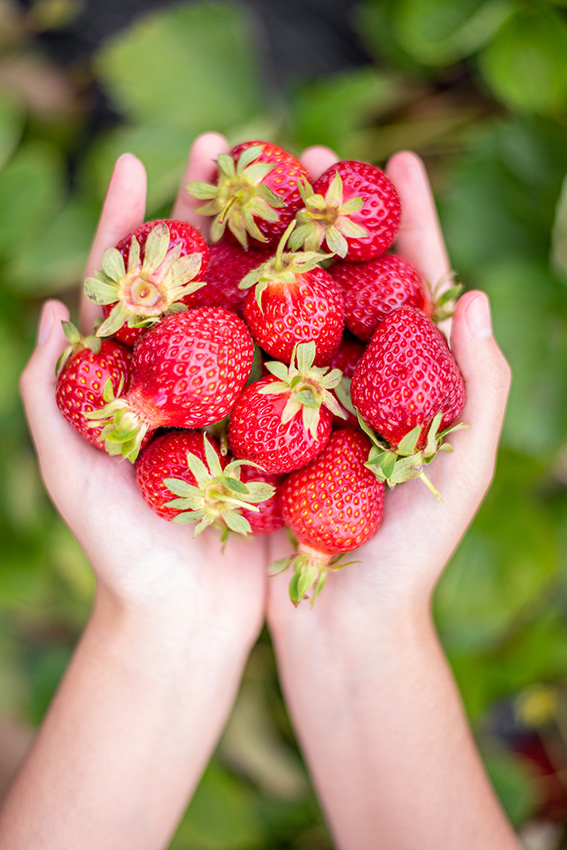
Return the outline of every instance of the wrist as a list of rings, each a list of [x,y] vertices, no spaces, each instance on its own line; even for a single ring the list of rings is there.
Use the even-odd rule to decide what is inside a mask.
[[[119,596],[100,582],[97,587],[93,608],[88,628],[101,634],[116,646],[127,646],[132,656],[155,652],[187,657],[189,663],[196,659],[217,665],[220,659],[225,659],[227,664],[244,663],[261,627],[261,616],[245,618],[237,611],[208,606],[193,597],[179,594],[170,597],[159,596],[155,598]]]

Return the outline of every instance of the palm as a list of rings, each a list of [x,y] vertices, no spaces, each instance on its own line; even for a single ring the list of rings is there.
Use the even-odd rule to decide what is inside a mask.
[[[439,503],[420,480],[410,481],[386,493],[383,522],[376,536],[353,554],[354,564],[337,574],[331,574],[313,612],[312,628],[317,620],[334,621],[336,616],[348,618],[361,609],[375,610],[377,605],[396,606],[427,597],[432,591],[442,569],[474,515],[490,481],[503,412],[501,403],[502,389],[507,386],[508,374],[503,360],[497,370],[493,365],[490,381],[480,381],[464,328],[466,313],[477,294],[471,293],[463,297],[456,308],[453,324],[446,322],[443,329],[451,339],[453,350],[465,379],[467,401],[461,420],[472,427],[449,435],[454,453],[440,453],[425,471],[444,499]],[[395,250],[415,265],[431,284],[449,278],[448,260],[428,183],[419,161],[412,154],[402,153],[392,158],[388,170],[399,192],[402,203],[402,220]],[[289,621],[289,602],[284,585],[288,579],[285,574],[270,583],[269,607],[274,623],[282,616]],[[289,543],[280,535],[272,540],[271,557],[273,561],[289,551]]]
[[[22,384],[28,413],[45,483],[57,507],[85,550],[101,583],[119,598],[131,600],[179,600],[185,607],[232,612],[256,624],[261,621],[265,590],[265,541],[261,539],[239,539],[232,534],[223,549],[216,529],[209,529],[194,539],[192,526],[177,526],[155,515],[142,499],[136,485],[134,467],[109,456],[87,443],[64,421],[56,407],[52,359],[65,347],[65,340],[59,326],[68,316],[66,308],[57,301],[50,304],[56,326],[50,338],[50,352],[36,352]],[[113,175],[87,266],[87,275],[99,267],[102,252],[143,222],[145,213],[146,177],[142,164],[132,155],[119,159]],[[187,220],[203,229],[205,224],[192,210],[192,202],[183,189],[189,179],[210,180],[216,155],[226,147],[226,141],[214,133],[200,138],[195,146],[173,212],[173,217]],[[82,298],[82,329],[90,333],[98,308]]]

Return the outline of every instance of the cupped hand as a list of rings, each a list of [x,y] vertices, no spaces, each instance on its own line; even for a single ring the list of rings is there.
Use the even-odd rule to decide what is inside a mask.
[[[193,539],[193,527],[173,524],[155,515],[141,497],[135,482],[135,468],[127,461],[120,461],[89,444],[72,429],[58,410],[55,399],[55,364],[66,343],[60,321],[68,319],[68,310],[59,301],[49,301],[44,305],[38,335],[38,344],[22,376],[21,390],[46,489],[86,553],[96,574],[98,587],[122,604],[169,614],[175,608],[199,624],[213,618],[220,629],[235,623],[249,642],[255,638],[263,620],[265,592],[266,541],[262,538],[240,538],[232,534],[223,548],[217,529],[209,529]],[[146,175],[142,163],[132,154],[124,154],[116,163],[85,273],[90,274],[99,267],[103,252],[145,221]],[[205,223],[194,211],[194,203],[183,189],[190,179],[211,180],[217,154],[228,149],[226,139],[213,133],[202,136],[194,143],[172,216],[184,219],[205,231]],[[83,298],[81,311],[83,332],[91,332],[98,308]]]
[[[302,622],[316,629],[318,622],[351,619],[367,613],[372,617],[382,610],[397,612],[429,604],[431,593],[444,567],[475,514],[491,482],[510,381],[509,368],[493,337],[488,299],[481,291],[471,291],[462,296],[457,303],[453,319],[442,325],[465,381],[467,400],[460,420],[470,426],[448,436],[454,453],[440,453],[426,469],[427,475],[441,494],[443,502],[439,503],[420,480],[407,482],[386,493],[382,526],[374,538],[353,554],[354,564],[328,576],[325,586],[312,611],[304,601],[296,612],[288,599],[286,587],[290,577],[285,573],[270,580],[268,608],[273,629],[301,627]],[[391,158],[386,171],[397,187],[402,203],[402,220],[394,251],[409,260],[433,286],[441,280],[450,285],[450,266],[428,180],[421,160],[412,152],[400,152]],[[271,538],[271,561],[290,552],[289,542],[283,534]],[[328,151],[320,153],[315,149],[311,154],[311,168],[316,171],[320,155],[322,169],[329,166]]]

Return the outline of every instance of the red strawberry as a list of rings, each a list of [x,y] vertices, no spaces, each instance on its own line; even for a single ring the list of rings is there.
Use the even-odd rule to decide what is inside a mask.
[[[323,586],[327,569],[340,568],[336,556],[354,550],[370,539],[376,532],[381,522],[384,492],[384,486],[365,465],[371,446],[367,437],[359,431],[347,429],[333,432],[321,454],[304,467],[290,474],[281,487],[281,504],[284,521],[299,541],[297,554],[276,564],[280,567],[294,566],[294,574],[290,583],[290,597],[296,605],[302,600],[310,587],[315,586],[312,602]]]
[[[414,307],[405,307],[391,313],[381,324],[355,370],[351,386],[352,403],[362,417],[388,444],[377,441],[371,460],[378,476],[392,485],[416,477],[423,477],[422,463],[429,462],[440,448],[450,450],[450,446],[440,444],[447,429],[461,413],[465,402],[465,391],[462,377],[444,336],[428,317]]]
[[[218,444],[209,437],[198,431],[175,430],[164,433],[154,439],[139,456],[136,466],[136,476],[137,484],[144,499],[154,512],[168,520],[173,520],[181,511],[167,506],[175,496],[164,483],[165,478],[176,478],[196,487],[197,483],[187,461],[187,453],[194,455],[206,463],[205,438],[216,452],[222,467],[226,466],[227,460],[221,457]]]
[[[284,527],[280,504],[280,490],[283,476],[270,474],[251,466],[241,466],[241,481],[248,485],[253,482],[257,482],[267,484],[275,488],[274,495],[258,504],[258,512],[247,509],[242,509],[240,514],[249,522],[253,535],[267,535]]]
[[[139,452],[140,442],[147,430],[159,427],[199,428],[221,420],[228,414],[247,381],[253,361],[253,342],[243,322],[232,313],[221,308],[198,308],[167,316],[142,336],[133,350],[131,383],[129,392],[119,399],[111,399],[99,418],[107,422],[103,432],[106,451],[112,454],[121,454],[133,461]]]
[[[288,369],[283,363],[275,362],[265,364],[272,375],[248,385],[235,404],[229,419],[229,445],[234,456],[255,462],[267,472],[277,474],[289,472],[304,465],[322,450],[330,435],[332,414],[340,415],[341,410],[331,390],[341,380],[341,374],[337,369],[330,373],[327,368],[320,369],[312,367],[315,349],[314,342],[297,346],[297,367],[292,364]]]
[[[423,278],[408,260],[393,254],[387,254],[365,263],[354,264],[340,261],[331,266],[330,273],[342,288],[345,299],[345,322],[349,330],[362,341],[369,342],[378,326],[389,313],[403,306],[413,306],[430,315],[432,306],[426,297]]]
[[[56,384],[56,402],[63,415],[79,434],[99,449],[103,449],[103,444],[99,442],[102,427],[93,428],[85,414],[100,410],[106,403],[102,393],[107,379],[117,397],[127,390],[129,385],[131,353],[127,347],[112,340],[105,340],[92,336],[83,339],[76,328],[68,322],[62,322],[63,328],[70,343],[69,347],[62,355],[58,364],[59,371]]]
[[[116,247],[107,249],[102,258],[102,271],[85,280],[85,293],[90,300],[103,306],[105,320],[96,332],[100,336],[114,335],[120,340],[133,345],[145,328],[159,320],[163,315],[176,310],[183,297],[203,286],[204,282],[196,280],[197,275],[204,272],[208,263],[208,248],[204,239],[196,229],[186,222],[166,220],[149,222],[139,227],[118,243]]]
[[[258,267],[268,260],[271,255],[268,251],[251,249],[245,250],[237,243],[224,241],[210,246],[210,258],[208,267],[201,279],[207,284],[201,289],[185,297],[182,301],[189,307],[224,307],[243,317],[245,300],[247,291],[239,288],[240,282],[249,272]]]
[[[137,480],[142,492],[148,496],[150,506],[173,511],[172,521],[178,523],[196,523],[194,537],[211,524],[223,532],[221,539],[225,540],[230,530],[245,536],[252,531],[250,523],[244,514],[261,513],[257,503],[272,500],[276,488],[262,479],[241,480],[241,473],[246,462],[234,460],[229,463],[220,455],[218,444],[201,432],[195,437],[185,438],[185,463],[182,462],[183,447],[176,438],[175,432],[169,432],[155,449],[150,446],[147,454],[143,454],[137,469]],[[180,477],[169,477],[176,472],[171,466],[170,448],[181,464]],[[162,503],[166,489],[170,491],[170,498]],[[157,479],[161,480],[158,492],[153,482]]]
[[[350,385],[356,366],[364,353],[365,347],[362,343],[352,337],[346,332],[338,349],[332,357],[329,365],[331,369],[339,369],[342,373],[342,379],[335,389],[335,393],[338,399],[346,419],[333,415],[333,427],[341,429],[347,426],[358,428],[359,423],[350,398]]]
[[[285,363],[290,363],[296,344],[314,341],[316,345],[315,365],[320,366],[327,363],[340,344],[344,323],[344,299],[340,288],[329,274],[317,265],[323,256],[316,253],[283,253],[285,233],[276,255],[262,266],[248,274],[241,282],[241,288],[253,287],[246,298],[244,316],[249,329],[258,343],[268,354]]]
[[[308,250],[317,250],[321,247],[349,261],[361,262],[375,258],[386,251],[393,243],[399,227],[401,210],[400,200],[394,185],[380,169],[368,163],[347,160],[336,163],[324,172],[312,187],[307,183],[303,184],[304,208],[297,213],[298,227],[289,240],[290,247],[295,250],[303,246]]]
[[[220,241],[227,225],[230,232],[244,248],[250,244],[275,246],[303,203],[298,186],[300,180],[306,180],[308,176],[306,169],[296,157],[270,142],[250,141],[233,147],[229,154],[220,154],[218,158],[218,180],[216,185],[193,181],[186,188],[192,196],[210,202],[198,209],[201,214],[215,216],[211,229],[212,242]]]

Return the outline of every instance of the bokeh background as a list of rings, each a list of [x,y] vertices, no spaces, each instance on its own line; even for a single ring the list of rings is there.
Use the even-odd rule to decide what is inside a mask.
[[[193,138],[202,130],[217,129],[236,142],[252,138],[274,139],[296,152],[313,142],[331,145],[342,158],[359,158],[382,164],[395,149],[410,148],[422,154],[430,171],[456,275],[467,286],[484,288],[492,299],[496,334],[513,367],[514,380],[494,487],[439,585],[435,605],[438,626],[492,781],[528,850],[567,849],[567,90],[567,0],[247,0],[201,0],[164,3],[130,0],[0,0],[0,787],[4,786],[39,724],[87,616],[94,586],[87,562],[43,492],[17,393],[17,378],[31,350],[41,301],[48,295],[60,296],[75,310],[84,262],[114,158],[127,149],[141,157],[149,169],[149,218],[167,214]],[[251,657],[235,709],[216,754],[173,841],[171,850],[330,850],[331,845],[281,698],[268,634],[263,634]]]

